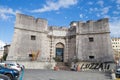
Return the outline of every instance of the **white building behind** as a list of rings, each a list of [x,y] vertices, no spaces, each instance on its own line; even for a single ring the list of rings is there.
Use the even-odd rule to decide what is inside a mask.
[[[120,57],[120,38],[112,38],[111,41],[112,41],[112,45],[115,57],[115,59],[119,59]]]

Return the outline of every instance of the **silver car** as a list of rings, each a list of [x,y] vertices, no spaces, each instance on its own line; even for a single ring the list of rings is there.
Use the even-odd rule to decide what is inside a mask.
[[[20,65],[16,62],[11,62],[5,61],[7,62],[3,62],[5,63],[7,68],[19,70],[17,71],[21,71],[21,69]]]

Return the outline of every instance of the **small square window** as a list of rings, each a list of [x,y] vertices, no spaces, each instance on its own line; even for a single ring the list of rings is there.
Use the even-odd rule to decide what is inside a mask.
[[[31,40],[36,40],[36,36],[35,35],[31,35]]]
[[[93,37],[89,37],[89,42],[93,42],[94,40],[94,38]]]

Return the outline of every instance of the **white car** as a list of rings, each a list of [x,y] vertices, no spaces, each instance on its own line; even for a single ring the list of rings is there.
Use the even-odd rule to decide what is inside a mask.
[[[5,67],[6,65],[6,64],[2,62],[3,63],[0,63],[1,66]]]
[[[20,65],[16,62],[3,62],[5,63],[7,68],[15,69],[19,71],[21,71],[21,69]]]

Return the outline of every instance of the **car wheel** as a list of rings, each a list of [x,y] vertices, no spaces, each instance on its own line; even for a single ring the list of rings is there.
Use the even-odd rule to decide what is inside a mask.
[[[4,74],[6,75],[12,80],[13,78],[14,77],[10,74]]]
[[[116,78],[119,78],[119,75],[116,75]]]
[[[10,78],[8,76],[1,74],[0,75],[0,80],[10,80]]]

